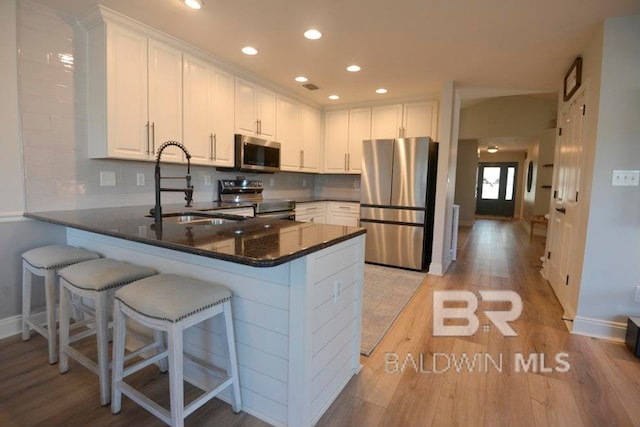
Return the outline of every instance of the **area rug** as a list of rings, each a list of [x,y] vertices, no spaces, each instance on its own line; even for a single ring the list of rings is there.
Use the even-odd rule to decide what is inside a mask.
[[[394,268],[365,264],[365,271],[363,297],[361,344],[360,350],[362,355],[369,356],[384,336],[402,310],[417,290],[426,276],[426,273],[410,271]]]

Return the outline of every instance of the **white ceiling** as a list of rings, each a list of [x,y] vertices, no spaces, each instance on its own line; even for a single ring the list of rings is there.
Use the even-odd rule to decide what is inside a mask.
[[[206,0],[202,11],[187,9],[179,0],[36,0],[40,3],[74,16],[80,16],[99,3],[199,47],[247,72],[319,105],[341,105],[439,95],[443,81],[454,80],[457,86],[492,96],[510,94],[557,91],[569,66],[593,34],[598,24],[608,17],[640,13],[640,0],[338,0]],[[305,75],[321,89],[310,93],[293,80],[296,75]],[[325,36],[317,41],[306,40],[301,34],[311,26],[321,30]],[[260,51],[254,58],[243,55],[240,48],[250,44]],[[353,74],[344,70],[351,63],[359,64],[363,71]],[[390,91],[385,95],[378,95],[373,91],[382,85]],[[342,98],[337,102],[326,99],[330,93],[338,93]]]

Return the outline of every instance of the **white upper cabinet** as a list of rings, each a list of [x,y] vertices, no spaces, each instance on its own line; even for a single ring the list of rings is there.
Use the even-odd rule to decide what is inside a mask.
[[[137,33],[123,29],[111,24],[100,23],[89,30],[89,86],[88,97],[89,145],[88,150],[90,158],[114,158],[147,160],[152,157],[149,133],[147,89],[147,38]]]
[[[350,109],[349,120],[349,149],[347,159],[347,173],[361,173],[362,167],[362,142],[371,138],[371,108]]]
[[[346,159],[348,150],[349,132],[349,110],[342,110],[340,111],[330,111],[325,113],[325,133],[324,156],[324,173],[346,173],[347,168]]]
[[[434,140],[438,139],[437,131],[438,121],[438,101],[427,101],[425,102],[420,102],[404,104],[403,109],[403,137],[421,137],[426,136],[430,137]]]
[[[365,108],[349,110],[333,111],[325,113],[324,173],[350,173],[357,174],[361,173],[362,151],[362,141],[371,138],[371,108]]]
[[[321,164],[321,145],[322,123],[322,119],[320,111],[304,106],[301,109],[301,114],[302,128],[301,132],[303,153],[302,154],[302,169],[306,172],[320,172]]]
[[[180,51],[137,32],[108,22],[101,22],[89,29],[89,158],[111,158],[141,160],[154,160],[156,151],[163,142],[171,140],[182,141],[182,55]],[[179,150],[167,150],[163,155],[163,161],[179,162],[183,159]]]
[[[274,92],[267,90],[247,81],[237,78],[235,85],[235,127],[237,132],[243,134],[256,136],[269,139],[275,139],[276,135],[276,96]]]
[[[223,166],[233,166],[233,150],[234,128],[233,124],[234,110],[234,79],[232,75],[223,72],[213,67],[207,62],[189,55],[185,54],[183,66],[184,72],[184,94],[183,98],[184,106],[184,143],[192,156],[191,161],[195,164]]]
[[[427,101],[421,102],[374,107],[372,109],[372,124],[371,135],[372,139],[379,139],[403,137],[413,137],[428,136],[433,139],[437,139],[438,101]]]
[[[301,125],[300,108],[297,103],[286,98],[278,96],[276,109],[277,113],[277,123],[276,132],[278,136],[277,140],[281,145],[281,170],[300,171],[302,167],[303,146],[301,136]]]
[[[151,39],[148,39],[148,115],[150,130],[151,152],[155,153],[161,144],[167,141],[175,141],[182,142],[183,134],[182,123],[182,52],[179,50]],[[181,161],[184,155],[180,150],[168,149],[163,152],[163,161]]]
[[[214,149],[213,158],[215,166],[233,166],[234,162],[234,119],[235,111],[234,76],[219,69],[213,68],[212,71],[214,88],[213,95],[213,129]]]
[[[397,105],[378,106],[372,108],[372,114],[371,135],[372,139],[376,139],[395,138],[401,136],[402,118],[403,109],[401,104],[395,104]]]

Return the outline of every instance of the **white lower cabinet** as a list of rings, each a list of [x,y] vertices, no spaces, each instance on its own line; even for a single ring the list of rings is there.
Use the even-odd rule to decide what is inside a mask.
[[[298,221],[303,222],[326,223],[326,202],[311,202],[309,203],[304,203],[296,204],[295,213],[295,220]]]
[[[329,224],[349,226],[359,226],[360,208],[358,203],[340,202],[327,202],[327,223]]]
[[[301,203],[296,205],[295,215],[296,221],[321,223],[348,226],[359,226],[359,203],[351,202],[332,202],[321,201],[319,202]]]

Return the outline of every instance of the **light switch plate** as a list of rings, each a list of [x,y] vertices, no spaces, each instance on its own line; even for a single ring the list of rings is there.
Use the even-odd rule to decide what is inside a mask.
[[[209,186],[213,184],[212,183],[211,178],[212,178],[210,174],[205,174],[204,177],[204,184],[205,186]]]
[[[636,170],[614,170],[612,176],[612,186],[640,186],[640,171]]]
[[[103,187],[116,186],[116,176],[115,172],[109,171],[101,171],[100,174],[100,186]]]
[[[137,173],[137,186],[144,186],[145,184],[145,177],[144,173]]]

